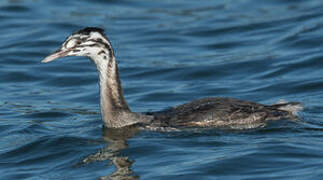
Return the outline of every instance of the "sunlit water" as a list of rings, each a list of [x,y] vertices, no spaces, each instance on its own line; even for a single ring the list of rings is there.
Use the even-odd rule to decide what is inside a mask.
[[[0,8],[0,179],[96,179],[100,178],[183,179],[321,179],[323,175],[323,93],[323,0],[300,0],[294,1],[272,0],[235,0],[209,1],[182,0],[176,1],[133,1],[84,0],[80,1],[1,0]],[[271,123],[262,128],[240,131],[214,129],[164,133],[148,131],[138,132],[132,129],[120,130],[103,130],[100,114],[97,75],[94,65],[88,59],[80,57],[70,57],[48,64],[40,64],[41,59],[58,48],[69,34],[86,26],[98,26],[104,28],[115,49],[126,98],[133,111],[139,112],[160,110],[198,98],[209,96],[226,96],[269,104],[282,100],[302,102],[305,107],[298,122],[281,121]]]

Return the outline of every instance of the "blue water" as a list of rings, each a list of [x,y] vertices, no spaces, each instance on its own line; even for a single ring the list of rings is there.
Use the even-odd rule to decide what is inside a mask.
[[[273,0],[229,0],[207,1],[183,0],[171,1],[135,0],[85,0],[79,1],[1,0],[0,8],[0,179],[109,179],[258,179],[322,179],[323,175],[323,77],[323,0],[299,0],[295,1]],[[118,131],[103,129],[100,114],[97,75],[94,65],[85,57],[69,57],[47,64],[40,64],[42,58],[57,49],[69,34],[86,26],[96,26],[104,28],[114,47],[119,65],[125,96],[132,110],[139,112],[160,110],[198,98],[209,96],[226,96],[269,104],[282,100],[301,102],[305,108],[298,121],[282,121],[269,123],[266,127],[242,131],[214,129],[177,132],[156,132],[148,131],[136,132],[132,129]]]

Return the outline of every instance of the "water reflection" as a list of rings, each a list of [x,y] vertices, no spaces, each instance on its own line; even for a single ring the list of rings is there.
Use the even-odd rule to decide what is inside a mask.
[[[98,152],[89,156],[82,160],[81,164],[86,164],[95,162],[100,161],[104,161],[109,160],[115,166],[115,171],[109,175],[100,177],[102,180],[106,179],[115,180],[125,179],[130,180],[139,179],[139,176],[136,176],[134,172],[132,171],[131,167],[134,161],[135,160],[131,160],[127,157],[120,155],[120,151],[124,149],[128,148],[127,139],[132,137],[139,132],[139,129],[135,127],[128,127],[120,129],[103,128],[103,138],[108,144],[103,148],[98,150]]]

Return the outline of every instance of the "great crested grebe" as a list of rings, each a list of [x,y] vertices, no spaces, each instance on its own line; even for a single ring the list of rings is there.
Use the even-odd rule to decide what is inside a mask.
[[[191,102],[168,109],[163,111],[146,113],[136,113],[131,111],[123,95],[121,83],[119,75],[118,66],[115,58],[113,49],[109,40],[105,35],[103,29],[95,27],[87,27],[74,33],[68,37],[59,49],[41,61],[44,63],[50,62],[58,58],[68,56],[87,56],[93,61],[97,68],[99,75],[100,99],[101,115],[105,126],[111,128],[118,128],[136,124],[144,126],[161,127],[251,127],[255,127],[259,124],[265,124],[268,120],[291,119],[296,118],[296,112],[303,108],[298,102],[280,103],[271,105],[267,105],[230,98],[225,98],[219,97],[198,99]]]

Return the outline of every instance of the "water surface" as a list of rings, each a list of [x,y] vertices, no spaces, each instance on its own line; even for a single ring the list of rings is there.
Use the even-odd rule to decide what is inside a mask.
[[[323,98],[323,2],[319,0],[300,0],[294,1],[272,0],[235,0],[207,1],[181,0],[173,1],[127,0],[119,1],[95,0],[71,1],[3,0],[0,4],[0,136],[0,179],[96,179],[100,178],[183,179],[321,179],[323,162],[323,120],[322,106]],[[213,129],[163,133],[128,129],[122,131],[114,130],[102,130],[96,70],[92,62],[83,57],[70,57],[48,64],[40,64],[41,59],[58,48],[69,34],[86,26],[96,26],[104,28],[114,47],[119,65],[125,96],[132,110],[139,112],[159,110],[207,96],[221,96],[232,97],[269,104],[282,100],[302,102],[305,107],[298,122],[283,121],[270,123],[263,128],[241,131]]]

